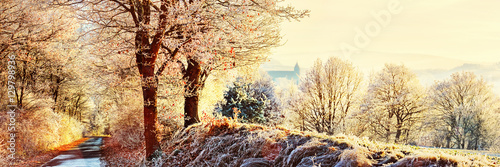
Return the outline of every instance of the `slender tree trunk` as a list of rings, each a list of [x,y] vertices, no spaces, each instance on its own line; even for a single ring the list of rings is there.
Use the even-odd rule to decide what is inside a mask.
[[[386,137],[386,143],[389,143],[390,139],[391,132],[390,129],[386,128],[386,134],[385,139]]]
[[[451,136],[449,135],[449,131],[446,137],[446,148],[450,148],[451,140]]]
[[[461,144],[461,149],[466,149],[465,145],[466,141],[465,137],[463,137]]]
[[[401,129],[399,128],[396,130],[395,143],[399,143],[401,134]]]
[[[474,148],[475,150],[479,150],[479,138],[476,138],[474,142]]]
[[[57,79],[55,79],[56,85],[55,87],[52,95],[54,100],[55,105],[52,107],[53,111],[56,111],[56,107],[58,103],[58,101],[59,87],[60,82],[61,82],[58,76],[53,76]],[[51,77],[52,79],[52,75],[51,73]]]
[[[305,131],[305,118],[302,118],[302,122],[301,131]]]
[[[402,131],[401,129],[402,127],[401,123],[398,123],[396,126],[396,134],[394,142],[397,143],[401,142],[400,141],[400,139]]]
[[[186,73],[182,79],[186,80],[185,93],[184,97],[185,97],[184,111],[185,117],[184,127],[187,127],[198,122],[199,122],[198,110],[199,96],[199,89],[201,85],[200,81],[201,69],[199,62],[193,59],[188,59],[188,66],[186,72]]]

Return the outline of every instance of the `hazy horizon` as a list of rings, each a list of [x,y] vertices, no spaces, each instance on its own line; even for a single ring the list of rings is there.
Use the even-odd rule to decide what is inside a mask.
[[[317,58],[324,60],[332,56],[336,56],[349,60],[363,72],[365,76],[378,71],[387,63],[403,64],[418,74],[421,83],[426,86],[433,82],[447,78],[451,73],[459,71],[471,71],[482,77],[493,85],[493,91],[500,96],[500,56],[500,19],[495,16],[500,16],[500,12],[494,8],[500,5],[500,1],[486,0],[480,3],[469,0],[451,0],[437,1],[423,0],[419,1],[403,0],[366,1],[356,0],[351,1],[329,0],[291,0],[285,2],[300,9],[311,10],[310,17],[297,22],[284,22],[281,26],[284,45],[272,50],[270,57],[271,61],[261,67],[265,70],[292,70],[297,61],[303,70],[310,68]]]

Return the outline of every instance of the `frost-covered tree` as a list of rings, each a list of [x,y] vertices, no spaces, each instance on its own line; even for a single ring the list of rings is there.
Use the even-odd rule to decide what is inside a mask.
[[[426,111],[425,96],[423,89],[418,80],[415,74],[403,65],[386,64],[384,69],[372,77],[366,94],[361,104],[360,111],[354,115],[360,120],[361,126],[368,126],[367,130],[364,135],[371,136],[377,139],[388,141],[392,140],[396,143],[406,143],[410,138],[413,131],[417,129],[415,126],[422,118],[422,113]]]
[[[301,93],[299,93],[298,98],[294,100],[292,106],[294,111],[298,116],[297,122],[302,130],[311,130],[319,132],[325,132],[329,134],[333,134],[341,132],[345,132],[345,122],[348,115],[355,105],[355,97],[362,79],[361,73],[350,63],[335,57],[331,57],[324,65],[319,58],[315,63],[313,67],[301,81],[300,86]]]
[[[8,0],[1,0],[0,5],[0,78],[0,92],[6,92],[0,96],[0,106],[6,106],[6,102],[17,104],[16,115],[16,128],[9,132],[6,128],[0,131],[2,141],[6,141],[5,134],[12,132],[16,132],[16,159],[21,159],[36,155],[42,152],[73,141],[81,137],[83,127],[81,121],[86,119],[88,108],[86,97],[87,88],[86,80],[82,76],[82,57],[80,45],[76,42],[78,33],[76,30],[80,23],[72,17],[76,14],[70,8],[62,6],[51,6],[49,2],[44,0],[26,0],[22,1]],[[0,118],[8,118],[4,109],[0,109]],[[8,77],[7,65],[12,65],[8,68],[16,73]],[[7,126],[8,121],[0,121],[1,126]],[[8,91],[12,101],[5,99]],[[7,91],[8,87],[3,85],[13,85],[14,87]],[[8,63],[7,59],[15,59]]]
[[[492,93],[491,86],[481,78],[470,72],[458,72],[451,75],[451,78],[436,83],[431,87],[430,92],[431,105],[436,115],[437,127],[438,134],[443,134],[446,147],[450,148],[471,149],[484,149],[493,145],[495,138],[498,140],[499,117],[497,112],[498,108],[498,98]]]
[[[153,152],[159,148],[159,144],[156,138],[157,106],[158,86],[160,78],[163,74],[180,76],[182,80],[173,80],[168,82],[181,83],[184,88],[184,110],[186,127],[199,121],[198,111],[199,93],[204,86],[206,78],[210,75],[213,70],[224,70],[259,63],[266,60],[265,54],[273,47],[278,46],[280,37],[278,25],[283,19],[298,19],[306,15],[306,11],[298,11],[290,7],[282,7],[277,4],[280,0],[152,0],[55,0],[57,4],[73,5],[81,11],[81,17],[94,25],[88,32],[99,36],[98,41],[105,56],[112,54],[121,54],[132,56],[141,78],[144,106],[144,119],[146,147],[146,157],[151,160]]]
[[[14,1],[8,0],[0,2],[0,57],[2,60],[1,64],[5,63],[8,56],[15,56],[16,64],[15,62],[16,72],[15,78],[16,86],[15,97],[19,107],[23,108],[29,99],[36,99],[44,96],[48,96],[53,99],[57,106],[72,100],[74,96],[66,90],[73,85],[69,81],[77,79],[79,74],[73,67],[81,59],[75,58],[81,50],[75,42],[76,39],[75,30],[78,26],[78,22],[71,17],[76,14],[65,7],[58,7],[52,6],[46,1],[36,1],[32,0],[22,1]],[[7,72],[2,67],[0,73]],[[54,110],[62,110],[61,108],[53,107]],[[73,116],[73,112],[68,114]],[[78,102],[80,105],[83,100]]]

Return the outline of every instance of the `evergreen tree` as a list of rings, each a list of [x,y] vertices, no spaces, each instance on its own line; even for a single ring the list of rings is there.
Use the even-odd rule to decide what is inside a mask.
[[[275,97],[274,86],[271,79],[267,76],[265,76],[252,82],[246,80],[241,78],[238,78],[224,95],[224,102],[221,102],[218,112],[227,117],[234,117],[235,112],[239,112],[238,117],[242,122],[257,123],[275,123],[279,120],[279,116],[281,108],[279,102]]]

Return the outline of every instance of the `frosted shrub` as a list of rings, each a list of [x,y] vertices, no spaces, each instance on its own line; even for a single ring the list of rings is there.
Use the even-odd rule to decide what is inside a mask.
[[[121,146],[131,149],[135,148],[140,145],[144,138],[143,134],[144,130],[143,127],[143,120],[141,112],[138,108],[133,110],[125,110],[116,120],[112,122],[111,126],[111,131],[113,138],[119,142]]]
[[[51,148],[55,148],[60,142],[59,138],[60,138],[58,131],[61,125],[59,121],[62,117],[60,115],[53,112],[47,108],[44,108],[36,110],[27,113],[22,121],[18,126],[20,133],[21,138],[18,139],[22,145],[24,153],[28,154],[36,154],[37,152],[50,150]],[[46,119],[39,119],[44,118]]]
[[[58,130],[58,134],[53,134],[55,135],[59,135],[60,137],[60,142],[58,143],[64,143],[64,144],[73,142],[74,141],[81,138],[82,137],[83,125],[78,121],[77,120],[66,115],[62,115],[60,118],[60,126]]]
[[[217,112],[226,117],[234,117],[236,115],[242,122],[249,123],[274,124],[281,122],[281,105],[274,92],[274,85],[270,77],[266,76],[263,76],[254,81],[242,78],[238,78],[229,88],[224,94],[224,100],[220,102]],[[238,111],[238,114],[234,113]]]
[[[31,111],[24,110],[19,112],[20,114],[16,128],[17,132],[16,136],[18,136],[16,139],[17,153],[22,156],[31,156],[46,151],[54,149],[62,145],[70,143],[82,137],[83,125],[77,120],[62,113],[56,113],[52,111],[52,109],[45,107],[30,107]]]

